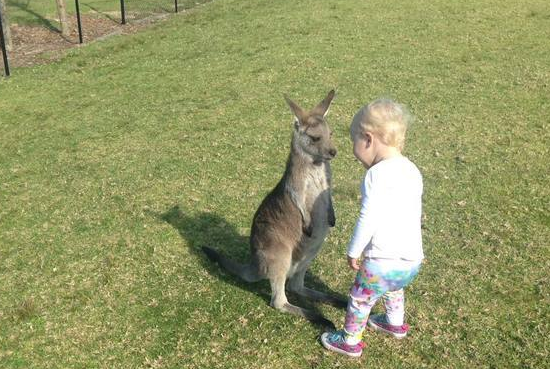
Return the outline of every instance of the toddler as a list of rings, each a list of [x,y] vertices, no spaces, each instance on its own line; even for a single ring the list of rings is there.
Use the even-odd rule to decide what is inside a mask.
[[[354,117],[350,129],[354,155],[368,169],[361,185],[362,201],[359,218],[347,251],[348,265],[358,273],[351,288],[343,331],[322,334],[321,339],[324,348],[353,357],[359,357],[364,346],[362,335],[367,323],[372,328],[399,338],[405,337],[409,328],[404,322],[404,289],[418,273],[423,256],[421,233],[421,200],[423,187],[421,174],[415,165],[401,154],[410,117],[403,106],[391,100],[379,99],[360,109]],[[381,296],[387,313],[369,316],[372,307]],[[362,264],[357,261],[363,255]]]

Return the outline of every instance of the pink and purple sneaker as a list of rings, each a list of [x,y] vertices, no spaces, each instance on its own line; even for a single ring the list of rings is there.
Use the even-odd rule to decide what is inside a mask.
[[[409,324],[397,325],[392,325],[388,323],[387,319],[385,314],[376,314],[370,316],[368,320],[368,325],[374,329],[374,330],[383,332],[392,336],[398,339],[404,338],[409,330]]]
[[[329,350],[352,357],[360,357],[362,353],[364,347],[364,343],[360,342],[355,345],[351,345],[347,344],[345,340],[345,336],[343,331],[337,331],[331,333],[327,332],[323,333],[321,337],[321,341],[324,347]]]

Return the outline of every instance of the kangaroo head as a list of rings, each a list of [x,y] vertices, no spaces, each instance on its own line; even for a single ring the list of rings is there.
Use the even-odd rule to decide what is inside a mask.
[[[322,101],[314,108],[308,112],[304,110],[286,96],[284,96],[292,112],[295,116],[295,122],[294,141],[300,150],[312,157],[313,161],[317,162],[330,160],[336,156],[337,151],[332,141],[332,133],[325,119],[325,118],[335,94],[335,90],[331,90],[323,101]]]

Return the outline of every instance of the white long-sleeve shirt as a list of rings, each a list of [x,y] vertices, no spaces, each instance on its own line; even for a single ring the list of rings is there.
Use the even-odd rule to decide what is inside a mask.
[[[405,157],[400,156],[384,160],[376,164],[368,170],[361,186],[362,200],[360,215],[355,228],[353,237],[348,247],[347,256],[358,259],[362,254],[368,258],[397,259],[416,261],[421,261],[424,256],[422,247],[421,226],[422,198],[423,186],[422,177],[417,167]]]

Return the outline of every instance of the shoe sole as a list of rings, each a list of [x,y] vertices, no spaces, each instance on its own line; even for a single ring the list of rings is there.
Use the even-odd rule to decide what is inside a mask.
[[[357,353],[352,353],[338,348],[333,346],[326,342],[325,343],[325,339],[328,335],[328,333],[324,333],[321,337],[321,342],[324,347],[328,350],[342,354],[348,356],[356,358],[360,357],[362,353],[362,351],[361,351]]]
[[[376,331],[384,333],[392,336],[397,339],[402,339],[406,337],[407,335],[407,333],[397,333],[389,331],[377,325],[370,320],[368,320],[368,325]]]

